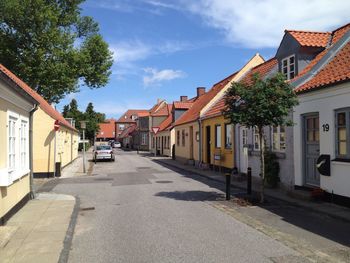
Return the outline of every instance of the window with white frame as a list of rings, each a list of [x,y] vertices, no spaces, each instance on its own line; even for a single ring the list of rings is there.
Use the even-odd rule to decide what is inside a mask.
[[[287,80],[293,79],[295,75],[295,56],[293,55],[288,57],[287,57],[282,60],[282,72],[285,76]]]
[[[230,124],[225,124],[225,147],[226,149],[230,149],[232,146],[232,125]]]
[[[259,151],[260,149],[260,139],[259,132],[258,128],[253,128],[253,146],[255,151]]]
[[[147,134],[146,133],[142,133],[141,140],[141,145],[146,145],[147,143]]]
[[[337,158],[346,159],[344,158],[349,159],[350,157],[350,145],[349,147],[350,142],[348,139],[350,128],[349,119],[350,121],[350,109],[343,109],[345,110],[340,110],[336,111],[336,156]]]
[[[281,126],[277,126],[272,127],[272,147],[273,151],[281,152],[285,152],[286,148],[286,142],[285,127]]]
[[[221,148],[221,125],[216,125],[215,128],[215,147],[217,148]]]
[[[16,126],[17,118],[11,117],[9,117],[8,126],[8,165],[9,171],[11,171],[15,170],[16,164],[16,156],[17,152],[16,141]]]
[[[28,138],[28,130],[27,125],[28,125],[27,121],[22,120],[21,122],[20,135],[20,157],[21,169],[26,169],[27,167],[28,150],[27,146]]]
[[[125,128],[125,124],[119,124],[119,130],[124,130]]]

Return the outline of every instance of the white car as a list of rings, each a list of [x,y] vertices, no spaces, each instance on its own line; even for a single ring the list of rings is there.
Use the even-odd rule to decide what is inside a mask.
[[[119,142],[114,142],[113,147],[116,148],[120,148],[121,147],[121,143]]]
[[[103,160],[107,159],[108,160],[115,161],[115,157],[113,152],[113,148],[109,145],[99,145],[95,147],[94,154],[94,162],[96,162],[98,160]]]

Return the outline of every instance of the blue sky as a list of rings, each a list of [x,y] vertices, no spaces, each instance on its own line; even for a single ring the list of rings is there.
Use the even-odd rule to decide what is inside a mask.
[[[297,0],[293,1],[273,0],[167,0],[87,0],[82,6],[82,14],[91,16],[99,23],[101,32],[114,54],[114,63],[109,84],[101,89],[93,90],[82,87],[79,93],[70,94],[57,105],[59,110],[73,98],[77,98],[80,109],[84,110],[88,102],[93,102],[96,110],[105,113],[107,117],[118,117],[128,109],[149,109],[159,97],[170,102],[179,99],[180,95],[194,96],[196,87],[203,86],[209,89],[212,85],[241,68],[255,53],[259,53],[266,59],[274,56],[285,29],[330,30],[349,22],[350,1],[336,0],[311,0],[307,1]]]

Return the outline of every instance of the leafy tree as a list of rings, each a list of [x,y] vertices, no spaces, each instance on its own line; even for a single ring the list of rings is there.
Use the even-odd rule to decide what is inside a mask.
[[[83,120],[84,116],[83,112],[82,112],[78,109],[78,105],[76,100],[74,99],[73,98],[69,104],[64,106],[62,114],[64,118],[72,118],[75,120],[76,128],[79,129],[80,129],[80,125],[79,121]]]
[[[98,24],[90,17],[81,15],[80,5],[86,0],[0,0],[0,61],[39,93],[48,101],[57,103],[67,94],[79,91],[79,84],[84,84],[91,88],[99,88],[106,85],[108,81],[112,64],[112,56],[107,44],[99,33]]]
[[[265,80],[261,79],[258,75],[253,76],[251,84],[243,83],[233,83],[226,93],[225,98],[225,104],[226,106],[223,112],[225,117],[230,119],[231,123],[243,125],[249,128],[256,128],[258,131],[260,139],[260,162],[262,182],[261,195],[261,202],[264,202],[265,171],[264,152],[265,141],[263,128],[266,126],[290,126],[293,124],[286,119],[293,106],[298,104],[296,95],[291,87],[282,74],[279,73],[274,76]]]

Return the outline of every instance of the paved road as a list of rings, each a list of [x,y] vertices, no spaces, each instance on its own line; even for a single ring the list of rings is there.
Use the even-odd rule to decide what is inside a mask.
[[[91,176],[60,179],[53,192],[75,195],[80,199],[80,207],[71,250],[69,254],[69,262],[199,262],[282,262],[286,259],[298,256],[295,251],[254,229],[238,221],[226,213],[212,206],[208,200],[214,200],[222,198],[223,193],[203,182],[196,180],[196,175],[188,175],[171,170],[133,152],[126,152],[118,151],[116,162],[100,162],[95,165]]]

